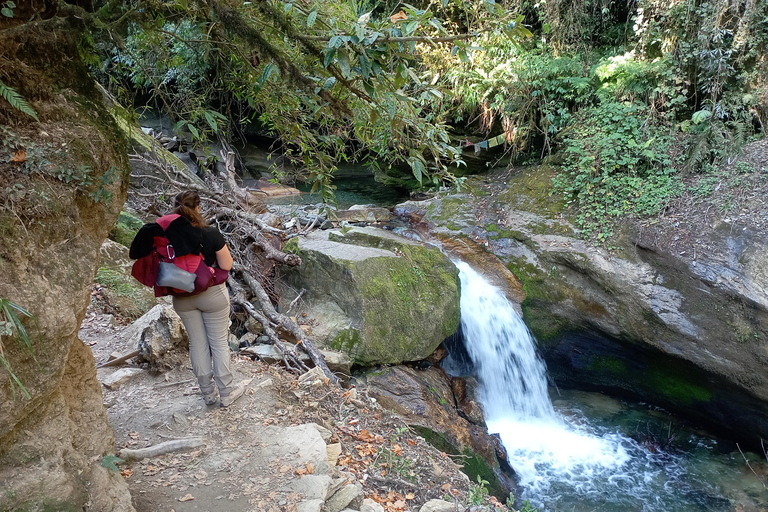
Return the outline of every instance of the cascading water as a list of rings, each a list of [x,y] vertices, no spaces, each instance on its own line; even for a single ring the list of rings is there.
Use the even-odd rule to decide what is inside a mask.
[[[480,399],[483,404],[489,431],[500,435],[512,465],[520,479],[523,497],[542,510],[593,511],[718,511],[733,510],[733,501],[722,498],[723,492],[712,480],[711,472],[718,471],[726,474],[734,468],[708,465],[668,452],[653,453],[613,428],[591,424],[577,409],[561,414],[555,411],[547,391],[545,366],[535,350],[535,344],[527,328],[502,293],[464,262],[456,262],[461,279],[461,313],[465,347],[474,365],[480,386]],[[693,448],[702,452],[713,451],[703,440],[691,437]]]

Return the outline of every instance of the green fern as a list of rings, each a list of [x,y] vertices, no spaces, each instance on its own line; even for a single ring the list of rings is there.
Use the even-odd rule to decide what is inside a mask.
[[[20,380],[14,372],[4,353],[3,341],[3,337],[15,338],[21,346],[24,349],[30,354],[35,362],[37,362],[29,335],[21,321],[19,315],[25,316],[34,319],[33,315],[20,306],[4,298],[0,298],[0,367],[4,369],[9,375],[11,379],[11,389],[15,400],[17,387],[29,399],[30,395]]]
[[[0,95],[14,108],[30,116],[39,122],[38,117],[36,113],[16,90],[6,85],[0,80]]]

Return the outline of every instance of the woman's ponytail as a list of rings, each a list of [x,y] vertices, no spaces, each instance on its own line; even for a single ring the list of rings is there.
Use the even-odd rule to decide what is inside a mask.
[[[188,219],[193,226],[203,228],[207,227],[207,223],[200,213],[196,210],[200,203],[200,198],[197,192],[193,190],[187,190],[176,195],[175,200],[175,207],[174,212]]]

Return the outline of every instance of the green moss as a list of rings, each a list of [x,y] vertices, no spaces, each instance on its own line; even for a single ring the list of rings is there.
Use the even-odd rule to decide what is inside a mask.
[[[104,294],[107,301],[117,312],[126,317],[135,319],[144,314],[157,303],[150,289],[140,284],[122,270],[109,267],[100,267],[97,271],[95,281],[105,287]]]
[[[285,243],[283,247],[283,251],[287,253],[298,254],[299,250],[298,236],[290,239]]]
[[[711,401],[712,395],[711,391],[671,372],[672,369],[668,368],[663,371],[659,370],[652,371],[649,377],[649,381],[652,386],[665,397],[675,403],[688,406],[692,405],[694,401],[703,402]]]
[[[558,173],[554,167],[547,165],[541,165],[525,169],[513,176],[507,184],[508,190],[499,195],[499,199],[516,207],[545,216],[553,218],[564,212],[566,206],[563,200],[552,196],[553,185],[552,180]]]
[[[126,247],[130,247],[131,243],[139,229],[143,226],[144,223],[136,217],[124,211],[119,214],[117,222],[109,234],[110,239]]]
[[[607,356],[597,356],[592,359],[589,370],[602,373],[606,372],[611,374],[616,377],[618,377],[626,374],[628,369],[626,363],[618,358]]]
[[[360,340],[360,333],[357,329],[349,328],[339,332],[335,338],[331,341],[330,346],[331,350],[341,351],[348,354],[353,353]]]
[[[364,303],[364,334],[368,353],[357,355],[364,360],[390,360],[393,352],[416,360],[426,355],[419,353],[424,347],[424,325],[436,324],[437,328],[429,335],[434,336],[434,346],[458,329],[460,314],[458,296],[459,285],[456,268],[436,249],[403,244],[399,247],[404,256],[397,258],[371,258],[363,261],[350,263]]]
[[[505,229],[498,226],[498,225],[494,223],[486,226],[485,229],[488,233],[487,238],[492,240],[507,239],[513,239],[522,242],[530,241],[530,236],[522,232],[517,230]]]
[[[450,229],[456,231],[462,229],[453,220],[462,219],[467,225],[475,225],[474,214],[471,207],[466,198],[458,196],[451,196],[443,199],[430,205],[427,211],[428,215],[435,223],[446,226]]]

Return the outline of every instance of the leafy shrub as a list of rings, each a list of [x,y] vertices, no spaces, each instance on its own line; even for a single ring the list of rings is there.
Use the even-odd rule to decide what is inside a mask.
[[[564,141],[566,155],[562,173],[554,179],[555,191],[563,193],[574,201],[577,209],[577,220],[587,237],[602,229],[597,238],[605,238],[610,235],[609,225],[612,218],[627,214],[648,215],[658,213],[668,200],[682,192],[682,186],[672,166],[671,160],[667,153],[671,138],[665,135],[662,128],[653,124],[646,106],[620,102],[606,101],[596,107],[581,110],[579,119]]]

